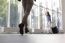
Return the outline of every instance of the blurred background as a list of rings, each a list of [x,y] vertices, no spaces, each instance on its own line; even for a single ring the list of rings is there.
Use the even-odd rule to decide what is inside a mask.
[[[29,29],[31,34],[50,34],[48,33],[52,34],[52,30],[51,27],[56,26],[58,27],[59,33],[64,33],[64,28],[63,30],[64,27],[63,26],[62,13],[62,0],[36,0],[36,3],[34,0],[34,4],[31,10],[30,14],[28,18],[28,29]],[[22,1],[20,2],[17,0],[0,0],[0,33],[2,34],[6,33],[11,34],[16,34],[14,33],[18,34],[19,33],[19,29],[18,25],[22,22],[22,19],[24,15],[24,10],[22,5]],[[48,21],[47,17],[47,13],[48,11],[51,17],[51,21]]]

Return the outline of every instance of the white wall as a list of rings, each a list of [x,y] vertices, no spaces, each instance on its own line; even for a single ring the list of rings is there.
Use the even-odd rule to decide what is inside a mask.
[[[65,0],[62,0],[62,13],[63,23],[63,27],[65,33]]]

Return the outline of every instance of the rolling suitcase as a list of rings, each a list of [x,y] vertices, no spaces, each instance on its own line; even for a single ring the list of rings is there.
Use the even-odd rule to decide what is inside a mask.
[[[59,31],[57,27],[57,26],[53,27],[52,26],[52,30],[53,34],[55,34],[59,33]]]

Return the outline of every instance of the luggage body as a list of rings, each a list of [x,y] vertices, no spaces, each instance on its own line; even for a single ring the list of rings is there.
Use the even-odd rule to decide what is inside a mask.
[[[57,27],[57,26],[53,27],[52,26],[52,30],[53,34],[55,34],[59,33],[59,31]]]

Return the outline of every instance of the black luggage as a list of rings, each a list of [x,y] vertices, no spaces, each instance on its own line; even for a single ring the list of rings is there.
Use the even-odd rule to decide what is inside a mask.
[[[59,33],[59,31],[57,27],[57,26],[53,27],[52,26],[52,30],[53,34],[55,34]]]

